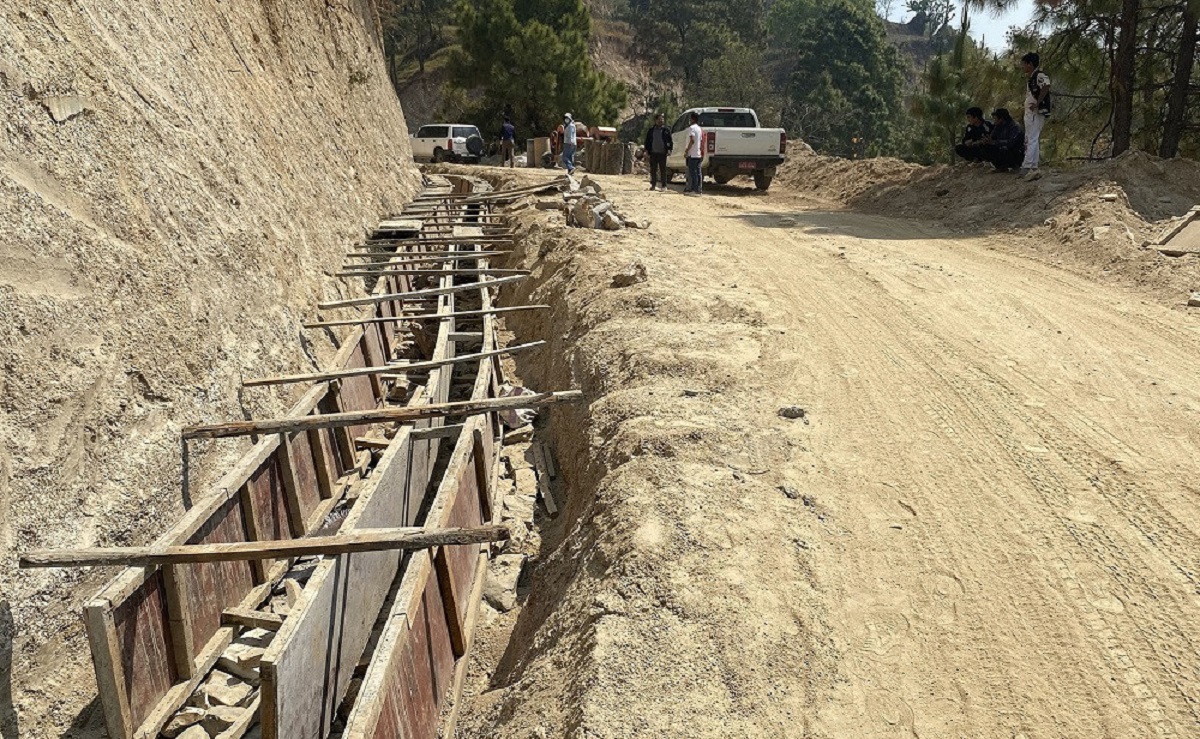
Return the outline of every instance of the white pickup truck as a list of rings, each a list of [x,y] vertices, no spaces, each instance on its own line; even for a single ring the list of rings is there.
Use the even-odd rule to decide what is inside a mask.
[[[697,113],[704,136],[702,143],[703,172],[719,184],[725,184],[738,175],[748,175],[753,177],[756,189],[764,191],[768,189],[778,168],[784,160],[788,136],[784,130],[761,128],[755,110],[748,108],[696,108],[684,112],[672,127],[673,150],[668,159],[669,176],[686,172],[686,152],[691,113]]]

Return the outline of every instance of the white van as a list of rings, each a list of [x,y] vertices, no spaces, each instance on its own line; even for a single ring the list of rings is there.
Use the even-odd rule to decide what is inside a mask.
[[[411,138],[414,161],[441,162],[455,162],[478,163],[484,152],[484,142],[477,126],[465,124],[433,124],[422,126]]]

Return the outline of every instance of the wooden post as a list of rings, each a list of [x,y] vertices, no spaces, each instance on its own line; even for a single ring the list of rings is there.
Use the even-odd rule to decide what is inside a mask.
[[[168,627],[175,665],[179,674],[185,678],[194,677],[196,649],[193,641],[189,594],[190,586],[186,576],[177,566],[163,567],[164,582],[166,587],[168,618]]]
[[[300,484],[294,462],[289,435],[285,433],[279,435],[279,447],[277,451],[282,475],[282,483],[285,496],[286,510],[290,525],[294,536],[302,536],[307,532],[306,523],[302,507],[299,488]]]
[[[104,600],[93,600],[85,606],[84,615],[96,673],[100,697],[103,705],[108,734],[113,739],[132,739],[134,728],[125,674],[110,603]]]

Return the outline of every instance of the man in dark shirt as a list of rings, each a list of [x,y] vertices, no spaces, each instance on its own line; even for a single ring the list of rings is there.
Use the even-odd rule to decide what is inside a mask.
[[[667,165],[667,159],[673,148],[673,142],[670,130],[665,127],[665,117],[660,114],[656,116],[654,125],[647,132],[644,144],[644,148],[650,163],[651,190],[661,189],[665,191],[668,182]]]
[[[984,161],[992,162],[996,172],[1005,172],[1020,165],[1024,157],[1024,134],[1007,109],[999,108],[993,112],[993,128],[982,147]]]
[[[993,124],[983,119],[983,110],[977,107],[972,107],[965,112],[967,123],[962,138],[961,143],[956,146],[956,154],[970,162],[983,161],[983,147],[985,139],[991,134]]]
[[[503,123],[500,136],[501,142],[502,166],[508,164],[510,168],[515,168],[515,127],[510,119],[506,116]]]

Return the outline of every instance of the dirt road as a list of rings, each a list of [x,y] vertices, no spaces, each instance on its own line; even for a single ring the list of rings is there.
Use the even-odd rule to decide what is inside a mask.
[[[535,383],[581,383],[594,398],[588,433],[553,429],[573,482],[567,516],[549,525],[522,614],[488,621],[463,725],[474,735],[918,737],[1195,737],[1200,731],[1200,316],[1169,309],[1146,293],[1102,285],[1020,254],[993,236],[966,237],[920,223],[823,209],[781,190],[764,197],[727,187],[698,200],[649,191],[632,179],[601,178],[608,194],[630,215],[653,220],[651,231],[593,236],[551,230],[525,258],[540,282],[525,298],[557,297],[560,367],[521,369]],[[650,280],[630,288],[611,289],[607,278],[634,259],[646,264]],[[776,413],[782,406],[804,407],[805,419],[787,420]]]

